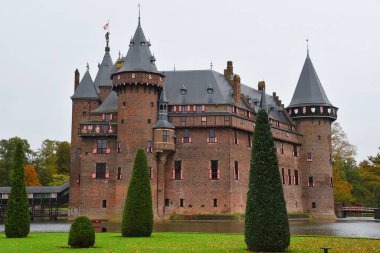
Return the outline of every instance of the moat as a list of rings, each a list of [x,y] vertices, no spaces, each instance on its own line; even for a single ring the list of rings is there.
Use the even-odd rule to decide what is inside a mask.
[[[380,221],[376,221],[371,217],[351,217],[349,218],[339,219],[335,222],[308,220],[294,220],[290,221],[290,226],[291,234],[296,235],[321,235],[334,236],[351,237],[374,238],[380,239]],[[154,231],[159,232],[197,232],[220,233],[244,233],[244,222],[218,221],[174,221],[176,222],[168,221],[166,222],[157,222],[154,227]],[[31,232],[68,232],[71,224],[64,220],[59,222],[35,222],[31,224]],[[120,223],[106,223],[105,225],[108,231],[119,231]],[[4,225],[0,223],[0,233],[4,232]]]

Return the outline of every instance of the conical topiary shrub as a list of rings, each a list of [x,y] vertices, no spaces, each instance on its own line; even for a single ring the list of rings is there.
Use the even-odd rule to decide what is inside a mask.
[[[29,233],[30,229],[30,223],[29,204],[26,191],[24,173],[25,156],[23,150],[23,144],[20,140],[16,145],[14,166],[11,186],[11,190],[9,198],[6,220],[5,221],[5,231],[6,237],[11,238],[18,238],[27,237]]]
[[[91,222],[86,216],[78,216],[74,221],[71,226],[69,233],[69,237],[68,242],[69,246],[73,247],[74,248],[87,248],[92,247],[95,243],[95,231]]]
[[[152,199],[149,172],[146,155],[142,149],[138,149],[135,160],[131,179],[129,185],[126,199],[123,214],[122,225],[121,229],[123,237],[147,237],[151,235],[153,227],[153,218]]]
[[[289,227],[287,213],[280,176],[275,148],[267,113],[264,109],[260,109],[256,118],[256,126],[254,132],[252,155],[250,166],[249,185],[247,196],[245,222],[245,241],[249,250],[253,251],[268,252],[272,252],[285,251],[290,243]]]

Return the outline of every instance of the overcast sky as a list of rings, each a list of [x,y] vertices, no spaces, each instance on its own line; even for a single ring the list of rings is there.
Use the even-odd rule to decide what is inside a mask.
[[[172,70],[175,63],[176,69],[208,69],[213,61],[213,69],[222,74],[228,60],[233,60],[235,73],[239,74],[243,83],[257,88],[257,81],[265,79],[268,93],[276,91],[285,105],[289,104],[306,56],[306,38],[310,40],[310,55],[329,100],[339,108],[338,121],[348,136],[349,141],[358,147],[358,161],[377,153],[380,145],[380,119],[378,106],[380,95],[380,0],[327,0],[309,1],[303,0],[281,1],[196,0],[188,1],[151,0],[131,1],[79,1],[75,0],[55,1],[7,1],[1,5],[0,14],[1,33],[0,46],[0,102],[2,113],[0,128],[0,140],[18,136],[28,140],[33,148],[37,149],[45,138],[70,141],[71,121],[71,96],[73,92],[74,71],[77,67],[83,76],[88,61],[93,79],[96,75],[98,62],[102,60],[105,45],[103,25],[110,19],[110,42],[112,58],[115,62],[119,49],[125,56],[130,38],[134,33],[137,23],[138,10],[137,5],[141,3],[142,26],[146,36],[152,43],[151,49],[157,59],[156,64],[160,70]]]

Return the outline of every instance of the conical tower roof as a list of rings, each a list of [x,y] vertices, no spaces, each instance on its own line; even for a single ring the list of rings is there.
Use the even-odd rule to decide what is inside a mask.
[[[117,94],[115,91],[111,91],[109,94],[100,106],[91,112],[92,113],[96,114],[97,113],[114,113],[118,112],[118,99]]]
[[[291,102],[288,107],[300,106],[317,105],[332,106],[332,105],[327,97],[320,81],[308,53],[300,76],[294,93]]]
[[[77,88],[74,92],[73,96],[70,98],[75,99],[99,99],[94,83],[88,69],[87,70],[79,84]]]
[[[133,37],[130,42],[129,49],[125,58],[125,60],[122,66],[118,71],[118,73],[122,72],[131,71],[141,71],[145,72],[158,73],[155,63],[155,59],[151,53],[150,48],[150,42],[146,40],[144,33],[142,29],[140,20],[139,20],[137,28]]]
[[[94,84],[98,93],[99,93],[99,86],[112,86],[112,81],[111,77],[113,65],[113,62],[110,54],[109,51],[106,51],[101,64],[99,66],[98,72],[95,79]]]

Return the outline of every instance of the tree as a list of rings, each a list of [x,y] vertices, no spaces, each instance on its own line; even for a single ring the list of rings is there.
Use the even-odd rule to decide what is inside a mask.
[[[270,126],[268,120],[268,115],[265,110],[260,109],[256,118],[256,126],[254,132],[252,155],[250,164],[249,185],[247,196],[245,220],[245,241],[250,251],[285,251],[290,243],[290,239],[289,226],[286,207],[280,177],[276,152]]]
[[[363,190],[368,194],[365,194],[363,201],[365,205],[373,207],[380,207],[380,152],[375,156],[371,156],[366,160],[360,163],[359,168],[359,175],[362,180],[362,185],[365,186],[366,190]]]
[[[129,185],[123,213],[121,230],[124,237],[147,237],[151,235],[153,227],[153,217],[152,200],[150,180],[149,171],[145,152],[141,149],[139,149],[136,155],[131,179]]]
[[[12,170],[15,166],[15,154],[17,143],[21,142],[23,150],[22,158],[24,162],[29,162],[33,159],[34,153],[30,148],[28,141],[19,137],[13,137],[7,140],[3,138],[0,142],[0,186],[11,186],[12,176],[13,171]]]
[[[29,233],[30,227],[29,203],[28,201],[25,184],[24,175],[25,154],[24,153],[25,148],[24,145],[25,143],[20,140],[16,143],[16,148],[14,156],[14,164],[10,195],[9,197],[7,213],[5,224],[5,233],[8,238],[16,238],[27,237]]]
[[[90,220],[85,216],[78,216],[74,221],[70,228],[69,235],[68,243],[71,247],[76,248],[87,248],[92,247],[95,243],[95,232]]]
[[[58,186],[63,184],[68,181],[69,181],[69,176],[64,174],[54,174],[53,173],[52,178],[51,182],[47,185],[52,186]]]
[[[49,184],[52,180],[52,178],[53,174],[57,174],[57,154],[56,156],[58,143],[59,142],[47,139],[42,142],[41,147],[37,150],[36,168],[39,175],[40,182],[45,186],[49,185]]]
[[[30,164],[26,164],[25,167],[25,182],[26,186],[41,186],[41,184],[39,180],[38,175],[35,169],[34,165]]]
[[[334,201],[337,202],[353,202],[354,199],[351,192],[353,187],[352,186],[348,181],[343,179],[340,174],[338,168],[341,168],[342,165],[339,164],[342,162],[336,162],[333,166],[333,172],[334,192]]]
[[[56,163],[57,169],[57,173],[59,174],[63,174],[67,175],[69,174],[70,166],[70,153],[71,149],[70,145],[71,144],[66,141],[62,141],[64,142],[58,142],[57,145],[57,150],[56,154],[57,158]]]

